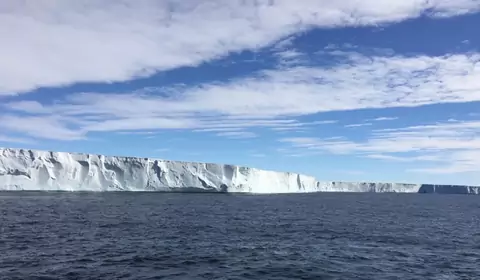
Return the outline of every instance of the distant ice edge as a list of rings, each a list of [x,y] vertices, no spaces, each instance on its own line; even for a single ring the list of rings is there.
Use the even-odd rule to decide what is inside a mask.
[[[462,186],[448,186],[390,183],[360,183],[338,182],[319,182],[313,177],[295,173],[270,171],[232,165],[171,161],[159,159],[124,157],[114,157],[99,155],[43,151],[23,149],[0,148],[0,190],[5,191],[151,191],[178,192],[289,193],[326,192],[379,192],[424,193],[480,194],[480,187]]]

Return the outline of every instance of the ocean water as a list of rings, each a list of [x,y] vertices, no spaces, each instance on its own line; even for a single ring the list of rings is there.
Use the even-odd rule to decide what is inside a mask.
[[[464,195],[379,194],[347,194],[329,193],[286,195],[171,194],[152,193],[0,193],[0,279],[370,279],[480,279],[480,197]]]

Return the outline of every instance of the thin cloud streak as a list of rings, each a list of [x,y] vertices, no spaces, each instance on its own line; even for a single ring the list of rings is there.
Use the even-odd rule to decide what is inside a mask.
[[[0,133],[0,143],[4,143],[21,144],[34,144],[37,142],[32,139],[22,138],[16,137],[12,137],[5,135],[1,135]]]
[[[397,117],[379,117],[377,118],[367,120],[370,121],[389,121],[396,120],[399,118]]]
[[[480,140],[478,136],[480,132],[480,121],[466,121],[456,123],[448,122],[431,125],[423,125],[392,129],[386,129],[373,131],[370,137],[365,141],[356,141],[341,139],[326,139],[307,137],[288,137],[280,139],[279,142],[291,144],[294,148],[313,154],[322,153],[353,155],[378,160],[384,160],[396,162],[414,163],[423,162],[432,164],[432,168],[410,168],[409,171],[431,173],[456,173],[477,171],[480,164]]]
[[[229,132],[222,132],[215,134],[218,136],[219,136],[236,139],[254,138],[258,135],[252,132],[244,131],[231,131]]]
[[[361,127],[366,126],[370,126],[373,124],[371,123],[360,123],[356,124],[352,124],[346,125],[343,127],[350,128]]]

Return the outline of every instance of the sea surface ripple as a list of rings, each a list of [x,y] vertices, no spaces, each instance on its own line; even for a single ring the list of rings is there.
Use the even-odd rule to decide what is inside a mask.
[[[253,279],[480,279],[480,200],[478,196],[458,195],[383,194],[347,194],[329,193],[285,195],[179,194],[151,193],[75,193],[5,192],[0,194],[0,279]]]

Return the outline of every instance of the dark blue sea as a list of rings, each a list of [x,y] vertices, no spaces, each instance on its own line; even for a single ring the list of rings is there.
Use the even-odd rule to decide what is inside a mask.
[[[159,193],[52,193],[19,192],[15,193],[0,193],[0,279],[250,279],[450,279],[480,279],[480,196],[419,194],[349,194],[329,193],[286,195],[171,194]]]

